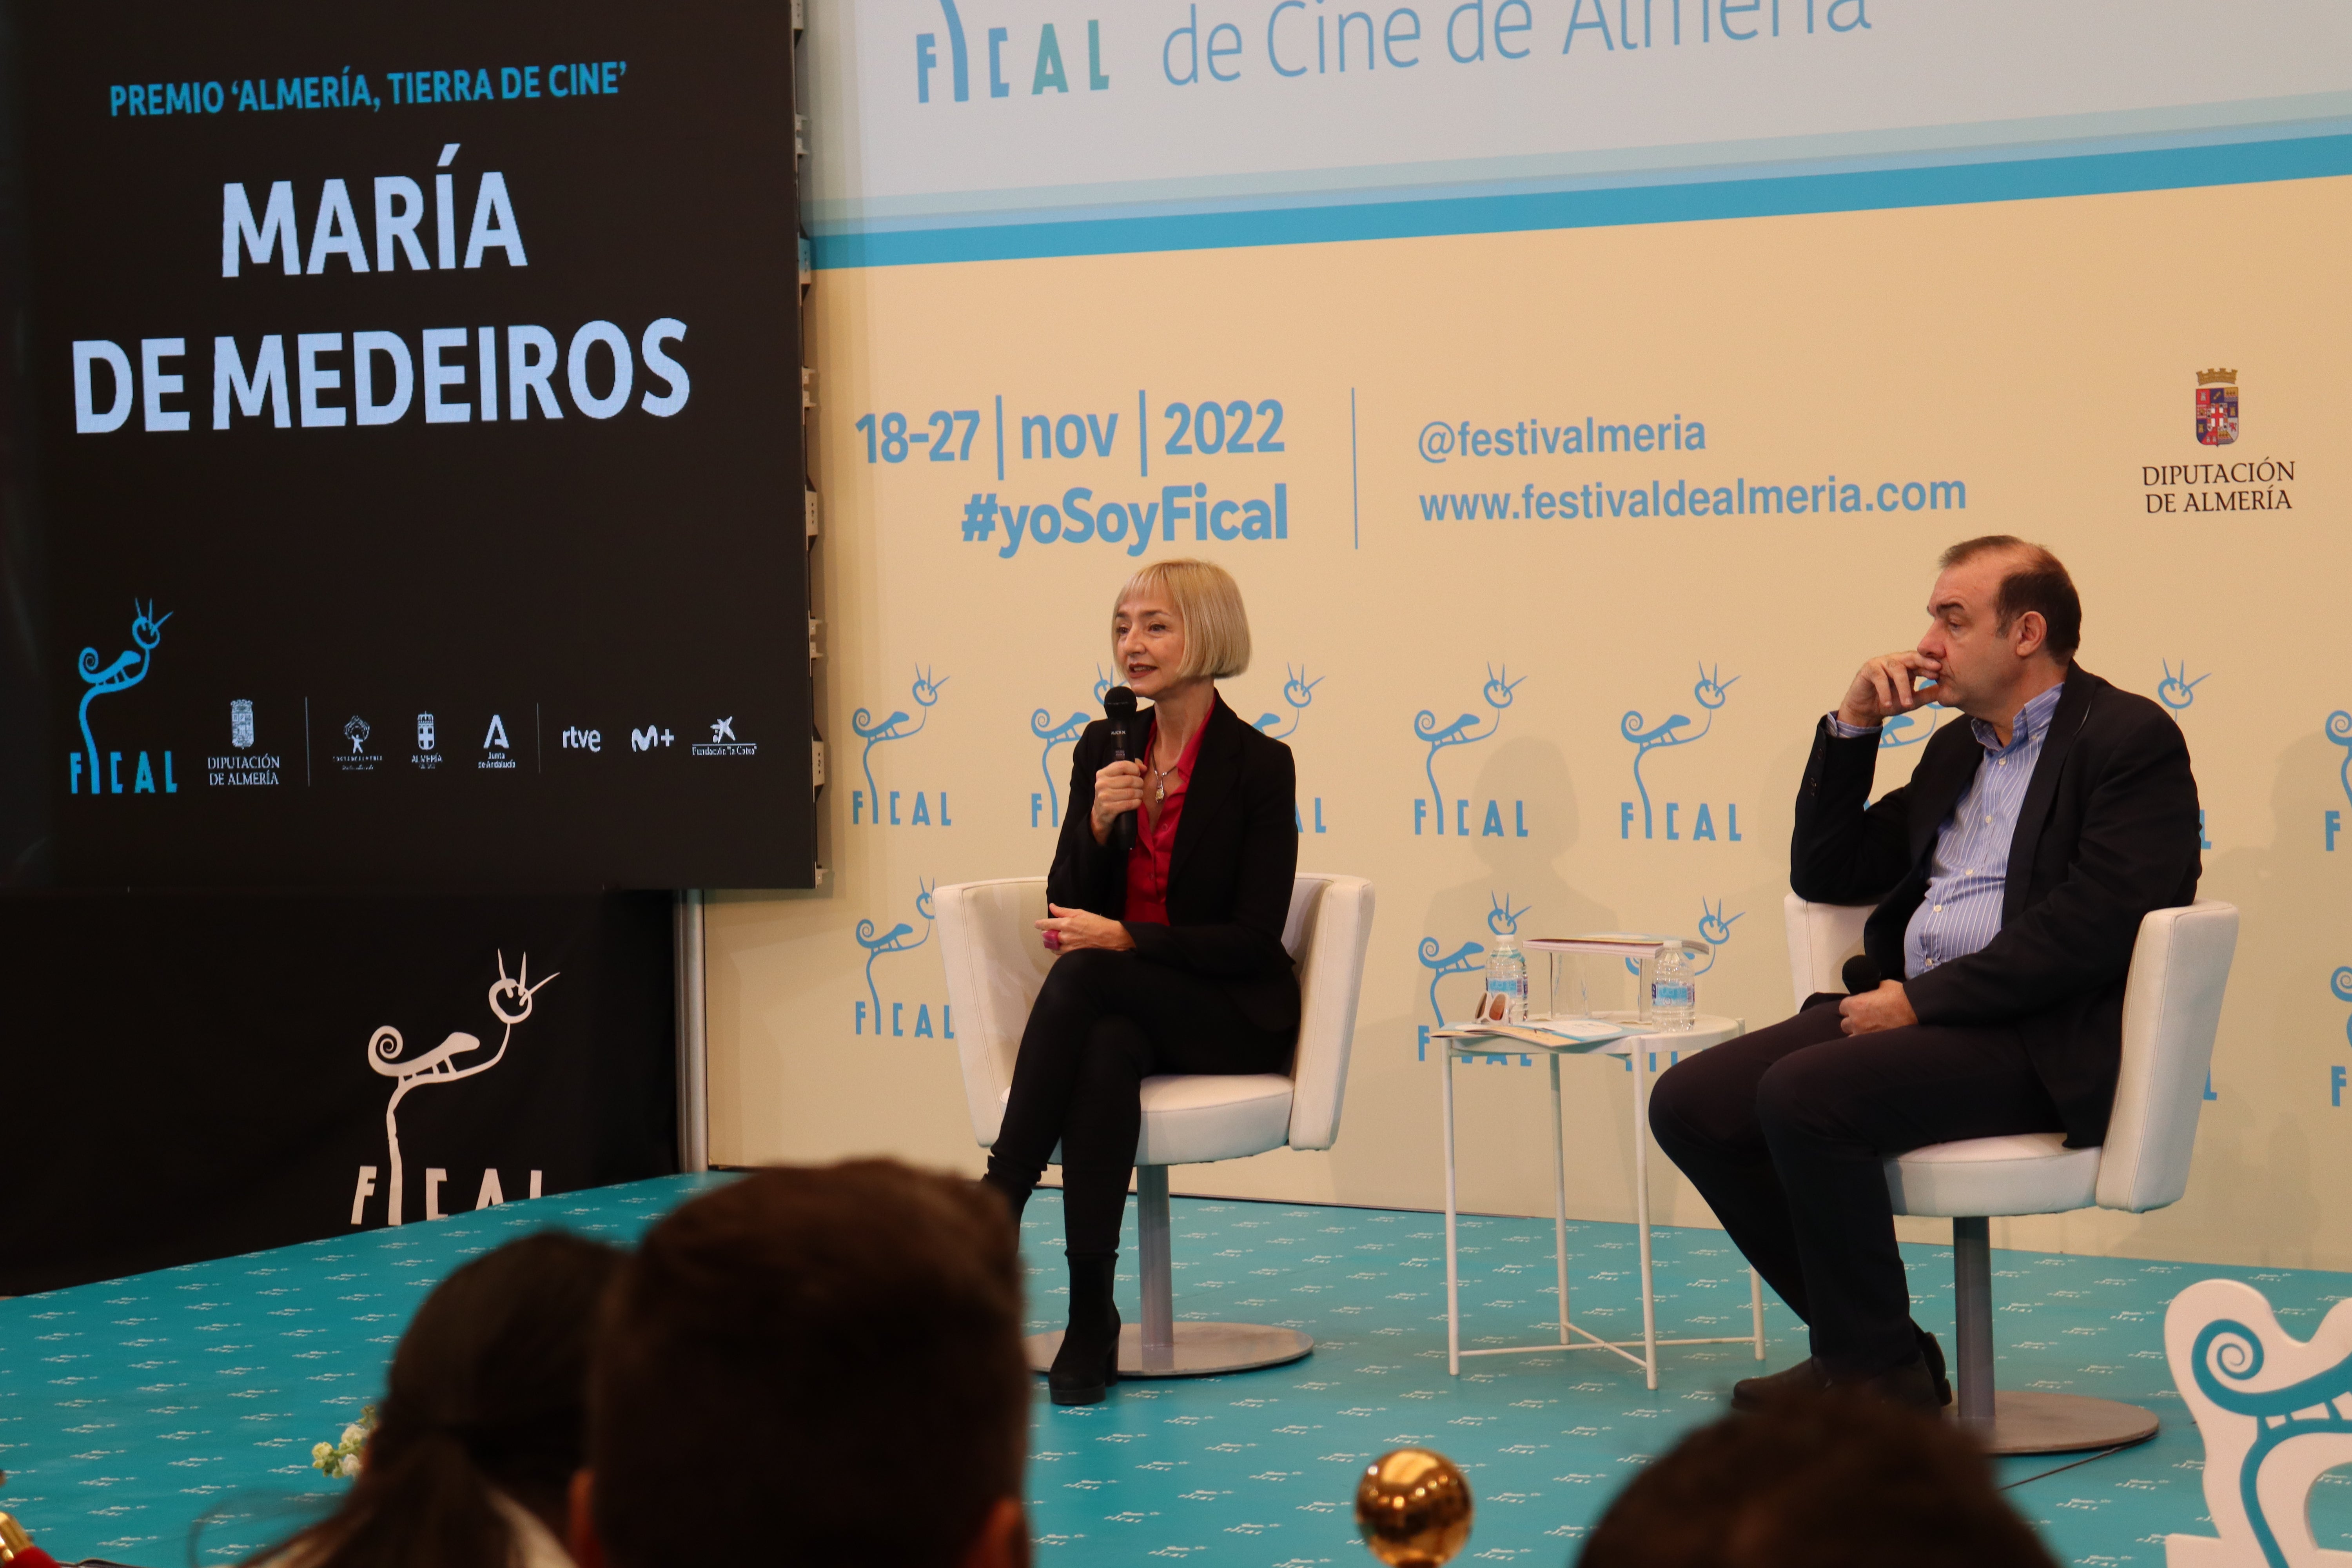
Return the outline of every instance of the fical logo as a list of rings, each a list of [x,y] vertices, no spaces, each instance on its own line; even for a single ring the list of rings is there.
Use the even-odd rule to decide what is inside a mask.
[[[1049,826],[1058,829],[1060,823],[1058,787],[1054,764],[1054,753],[1058,747],[1075,742],[1090,721],[1086,710],[1074,711],[1068,718],[1056,723],[1049,708],[1039,708],[1030,716],[1032,737],[1043,742],[1040,763],[1045,787],[1042,793],[1032,793],[1032,826]],[[1097,708],[1113,682],[1097,665],[1097,677],[1093,688],[1093,700]]]
[[[1920,709],[1918,714],[1898,714],[1889,717],[1883,726],[1880,745],[1882,750],[1892,750],[1921,743],[1931,737],[1944,718],[1951,711],[1939,703],[1930,702]]]
[[[1042,26],[1025,97],[1050,92],[1066,95],[1072,87],[1055,26],[1049,22]],[[970,101],[971,84],[971,63],[964,29],[954,0],[939,0],[947,29],[949,82],[955,103]],[[1002,100],[1013,94],[1014,82],[1005,77],[1004,46],[1011,40],[1008,28],[986,29],[989,97]],[[932,76],[941,66],[936,34],[927,32],[916,34],[915,58],[919,105],[932,101]],[[1090,91],[1107,90],[1111,80],[1103,69],[1100,22],[1090,20],[1087,25],[1087,86]]]
[[[1442,751],[1487,741],[1499,731],[1504,711],[1511,705],[1517,686],[1525,682],[1509,680],[1507,666],[1499,669],[1490,664],[1480,696],[1490,713],[1486,719],[1468,711],[1441,726],[1433,710],[1423,709],[1412,721],[1414,736],[1428,745],[1423,769],[1431,790],[1426,801],[1416,796],[1413,810],[1415,837],[1423,833],[1426,812],[1433,815],[1436,835],[1443,836],[1449,832],[1446,803],[1434,775],[1434,763]],[[1482,836],[1506,836],[1498,802],[1489,799],[1478,833]],[[1457,799],[1450,832],[1465,837],[1475,831],[1468,826],[1468,799]],[[1527,837],[1524,801],[1515,801],[1514,837]]]
[[[2352,805],[2352,711],[2338,710],[2329,715],[2326,726],[2326,736],[2332,742],[2345,749],[2346,755],[2339,766],[2339,784],[2347,801],[2347,805]],[[2342,826],[2342,813],[2330,807],[2324,814],[2325,847],[2331,853],[2336,849],[2337,837]]]
[[[455,1083],[487,1072],[503,1061],[515,1027],[531,1016],[535,994],[558,976],[551,973],[534,986],[528,983],[528,956],[524,955],[515,978],[507,977],[501,952],[498,956],[499,977],[488,993],[488,1006],[504,1029],[499,1047],[488,1059],[464,1066],[459,1060],[480,1049],[481,1040],[469,1033],[451,1032],[440,1046],[415,1057],[404,1058],[404,1040],[399,1028],[386,1024],[374,1031],[367,1046],[368,1064],[377,1074],[395,1079],[385,1114],[388,1148],[387,1221],[394,1226],[404,1224],[404,1163],[396,1116],[403,1100],[417,1087]],[[375,1167],[362,1166],[354,1195],[351,1224],[362,1224],[364,1202],[375,1190]],[[502,1201],[494,1169],[486,1173],[481,1203]],[[426,1217],[437,1217],[437,1194],[427,1183]]]
[[[121,752],[107,752],[103,769],[100,748],[91,726],[90,705],[100,697],[118,694],[142,683],[152,669],[153,652],[160,644],[163,626],[171,615],[155,616],[152,601],[142,610],[134,599],[131,636],[133,646],[104,664],[95,647],[85,647],[78,659],[78,671],[86,687],[78,710],[84,749],[69,757],[69,795],[87,793],[92,795],[127,793],[121,775]],[[128,793],[157,793],[159,785],[148,752],[136,752],[135,773]],[[170,751],[163,751],[162,794],[176,794]]]
[[[1279,713],[1265,711],[1255,722],[1255,727],[1274,739],[1286,740],[1297,732],[1307,708],[1311,705],[1314,690],[1325,678],[1307,679],[1303,665],[1294,669],[1286,665],[1286,678],[1282,692],[1283,702],[1291,710],[1286,725]],[[1323,818],[1321,796],[1311,797],[1314,833],[1328,831]],[[1308,831],[1303,805],[1294,805],[1294,826],[1302,834]]]
[[[1449,952],[1436,937],[1424,937],[1418,946],[1418,958],[1423,966],[1432,972],[1428,992],[1433,1023],[1418,1026],[1417,1060],[1426,1060],[1432,1042],[1432,1029],[1445,1026],[1438,989],[1441,980],[1454,975],[1474,973],[1483,969],[1484,945],[1475,940],[1466,941]],[[1519,922],[1532,907],[1513,907],[1509,895],[1490,895],[1490,907],[1486,922],[1491,936],[1516,935]],[[1489,1053],[1465,1059],[1508,1066],[1512,1058],[1508,1054]],[[1532,1058],[1523,1055],[1518,1058],[1521,1065],[1531,1065]]]
[[[2340,1002],[2352,1003],[2352,966],[2342,966],[2335,970],[2330,978],[2330,993]],[[2331,1105],[2340,1109],[2347,1084],[2347,1069],[2342,1064],[2330,1064],[2329,1070]],[[2352,1017],[2347,1017],[2346,1026],[2347,1043],[2352,1043]],[[2208,1081],[2208,1095],[2211,1099],[2210,1072]]]
[[[1645,729],[1640,710],[1629,710],[1621,720],[1621,736],[1635,747],[1632,769],[1640,801],[1644,840],[1657,837],[1655,816],[1642,763],[1650,752],[1695,743],[1710,733],[1714,712],[1726,705],[1728,687],[1739,679],[1722,679],[1718,667],[1712,670],[1701,664],[1699,678],[1692,690],[1706,716],[1694,730],[1690,717],[1675,712],[1654,727]],[[1718,836],[1711,805],[1701,802],[1688,836],[1693,840],[1714,840]],[[1684,836],[1677,820],[1680,802],[1665,803],[1665,838],[1679,841]],[[1730,841],[1739,842],[1736,805],[1727,806],[1726,834]],[[1621,805],[1621,838],[1629,838],[1634,804],[1628,802]]]
[[[856,1002],[854,1033],[862,1036],[869,1032],[878,1037],[884,1033],[884,1009],[873,972],[878,958],[913,951],[926,944],[933,931],[932,882],[919,879],[919,891],[914,902],[915,912],[922,922],[922,935],[915,937],[915,925],[902,920],[883,931],[871,918],[860,918],[853,936],[866,953],[865,972],[869,995]],[[934,1037],[929,1003],[919,1003],[911,1032],[915,1037]],[[908,1035],[902,1001],[890,1004],[888,1033],[896,1037]],[[941,1004],[940,1034],[953,1039],[947,1004]]]
[[[877,785],[871,763],[872,753],[877,746],[911,738],[924,730],[930,709],[938,703],[945,679],[919,666],[909,691],[917,711],[895,710],[877,722],[868,708],[857,708],[851,720],[852,731],[864,742],[860,761],[865,781],[864,792],[852,791],[852,825],[885,825],[884,799]],[[934,817],[924,791],[918,789],[911,815],[905,819],[908,826],[930,825]],[[899,800],[905,790],[893,790],[888,796],[887,824],[900,825]],[[940,826],[948,826],[945,792],[940,791],[937,817]]]

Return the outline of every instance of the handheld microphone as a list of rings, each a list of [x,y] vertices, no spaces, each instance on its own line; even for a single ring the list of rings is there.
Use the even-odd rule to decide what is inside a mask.
[[[1128,727],[1137,712],[1136,697],[1127,686],[1116,686],[1106,691],[1103,700],[1106,714],[1110,723],[1114,760],[1131,760]],[[1132,851],[1136,832],[1136,812],[1129,811],[1115,818],[1111,827],[1110,847],[1123,855]]]
[[[1858,953],[1847,959],[1842,969],[1842,978],[1850,995],[1860,995],[1877,991],[1881,983],[1881,975],[1875,964],[1865,955]]]

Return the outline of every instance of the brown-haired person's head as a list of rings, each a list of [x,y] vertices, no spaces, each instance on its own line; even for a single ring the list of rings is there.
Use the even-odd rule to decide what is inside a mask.
[[[1021,1342],[1021,1280],[1014,1234],[1002,1201],[970,1183],[882,1160],[761,1171],[687,1204],[651,1229],[611,1294],[593,1376],[589,1470],[575,1491],[572,1544],[586,1568],[662,1568],[676,1562],[857,1563],[863,1568],[950,1568],[1027,1563],[1029,1539],[1020,1501],[1032,1378]]]
[[[1830,1394],[1754,1414],[1736,1415],[1694,1432],[1633,1479],[1609,1507],[1578,1559],[1578,1568],[2056,1568],[2032,1530],[1996,1492],[1987,1458],[1969,1438],[1940,1420],[1858,1395]]]
[[[583,1462],[589,1359],[603,1296],[623,1261],[616,1249],[569,1235],[549,1232],[511,1242],[459,1268],[427,1296],[398,1343],[359,1474],[341,1508],[288,1543],[279,1561],[303,1568],[501,1568],[546,1556],[519,1538],[528,1532],[551,1551],[564,1531],[571,1479]]]

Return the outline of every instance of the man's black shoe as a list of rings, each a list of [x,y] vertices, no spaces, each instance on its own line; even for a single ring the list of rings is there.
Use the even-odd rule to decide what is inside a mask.
[[[1924,1356],[1917,1356],[1904,1364],[1864,1378],[1849,1380],[1832,1379],[1828,1386],[1832,1393],[1854,1394],[1935,1416],[1942,1407],[1931,1372]]]
[[[1781,1405],[1793,1400],[1817,1396],[1827,1388],[1827,1379],[1815,1360],[1810,1358],[1780,1373],[1741,1380],[1734,1384],[1730,1405],[1737,1411],[1753,1411]]]
[[[1736,1411],[1756,1411],[1831,1393],[1861,1395],[1933,1414],[1942,1406],[1932,1367],[1924,1352],[1906,1363],[1866,1377],[1832,1378],[1811,1358],[1780,1373],[1736,1383],[1730,1403]]]
[[[1931,1332],[1915,1328],[1923,1359],[1934,1388],[1939,1407],[1952,1405],[1953,1395],[1944,1354],[1937,1339]]]

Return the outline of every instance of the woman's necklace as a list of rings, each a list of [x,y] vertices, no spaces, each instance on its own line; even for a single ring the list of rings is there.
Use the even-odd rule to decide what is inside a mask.
[[[1147,768],[1153,777],[1155,784],[1155,807],[1165,803],[1167,796],[1167,780],[1176,772],[1176,763],[1171,763],[1168,769],[1160,769],[1147,757]],[[1181,760],[1180,752],[1178,763]],[[1153,749],[1156,753],[1156,744]]]

